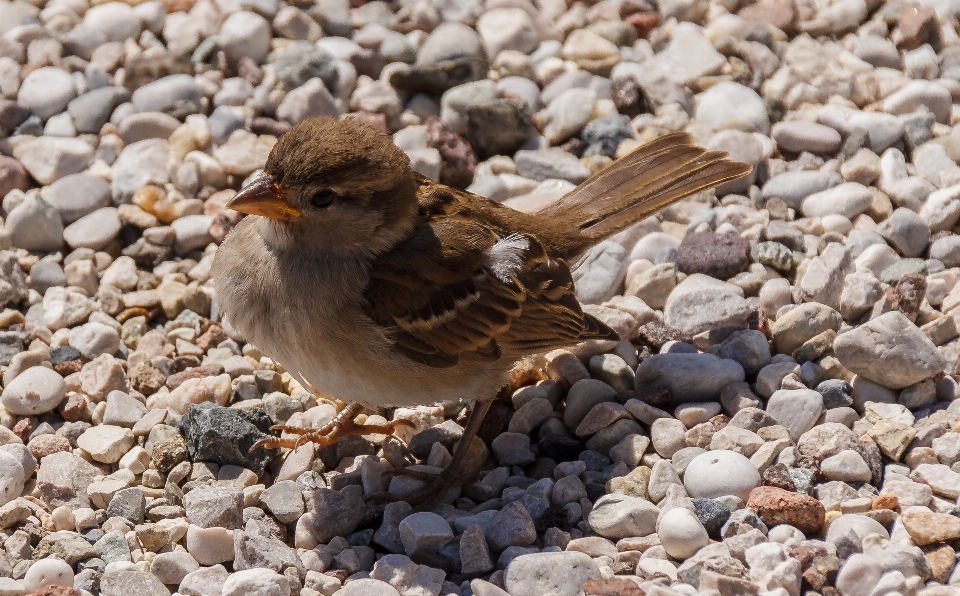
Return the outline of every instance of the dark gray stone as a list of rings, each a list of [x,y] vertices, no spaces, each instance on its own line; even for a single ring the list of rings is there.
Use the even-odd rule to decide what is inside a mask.
[[[269,436],[267,432],[272,424],[271,420],[261,408],[248,408],[238,409],[222,407],[208,402],[197,405],[191,405],[188,411],[182,418],[179,426],[185,440],[191,461],[215,462],[221,465],[231,464],[246,467],[258,475],[262,474],[266,465],[275,458],[279,450],[267,450],[263,446],[251,451],[251,447],[258,441]]]
[[[135,525],[144,523],[145,497],[142,491],[139,487],[129,487],[116,492],[108,505],[107,510],[107,517],[121,517],[128,520]]]

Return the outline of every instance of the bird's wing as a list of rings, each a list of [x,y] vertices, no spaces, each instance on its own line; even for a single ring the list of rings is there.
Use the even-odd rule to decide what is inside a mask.
[[[465,212],[463,204],[445,199],[442,203],[426,192],[421,203],[422,226],[407,240],[374,261],[366,294],[368,313],[377,324],[387,329],[398,351],[414,361],[434,367],[449,367],[463,360],[495,360],[504,355],[520,356],[594,338],[617,339],[615,332],[582,311],[576,299],[569,267],[562,260],[552,259],[534,237],[492,226]]]

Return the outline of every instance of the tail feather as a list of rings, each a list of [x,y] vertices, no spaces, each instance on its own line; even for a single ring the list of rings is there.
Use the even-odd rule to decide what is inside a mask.
[[[568,245],[573,254],[564,256],[573,257],[600,240],[618,232],[678,201],[700,192],[748,174],[752,170],[749,165],[727,159],[726,152],[709,152],[694,144],[692,136],[687,133],[672,133],[658,138],[640,147],[593,176],[561,199],[538,213],[543,216],[576,221],[583,243],[573,242]]]

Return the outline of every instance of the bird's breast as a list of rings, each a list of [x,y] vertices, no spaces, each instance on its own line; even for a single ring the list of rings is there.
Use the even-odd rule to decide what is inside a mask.
[[[477,371],[462,369],[434,369],[415,363],[395,351],[383,328],[374,324],[365,311],[364,293],[368,279],[369,268],[364,262],[295,250],[289,252],[277,251],[250,227],[239,227],[220,245],[214,265],[215,285],[221,313],[245,339],[258,347],[296,377],[301,377],[320,391],[346,401],[359,402],[369,406],[403,406],[440,402],[489,392],[473,385]]]

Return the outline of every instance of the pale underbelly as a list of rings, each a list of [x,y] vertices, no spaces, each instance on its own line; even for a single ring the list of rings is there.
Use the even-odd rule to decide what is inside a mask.
[[[415,362],[392,350],[377,335],[358,332],[346,341],[312,338],[290,343],[289,339],[298,335],[297,331],[289,329],[282,333],[265,335],[254,341],[265,353],[275,359],[298,380],[307,383],[320,392],[346,402],[356,402],[373,408],[425,405],[461,400],[492,399],[505,382],[512,362],[504,361],[485,363],[467,362],[451,368],[433,368]]]

